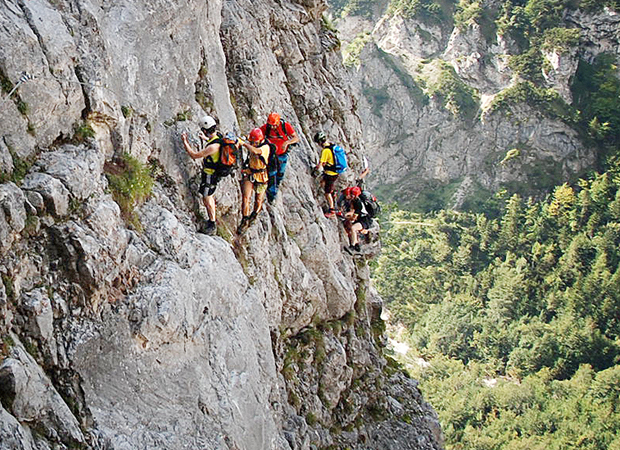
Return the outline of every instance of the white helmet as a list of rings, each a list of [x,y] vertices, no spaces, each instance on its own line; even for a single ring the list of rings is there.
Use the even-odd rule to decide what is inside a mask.
[[[216,126],[216,122],[214,118],[208,115],[204,115],[200,121],[200,126],[203,128],[209,129],[215,126]]]

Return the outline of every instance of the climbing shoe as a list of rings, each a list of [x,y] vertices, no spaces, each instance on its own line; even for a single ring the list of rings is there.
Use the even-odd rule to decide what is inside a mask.
[[[254,222],[252,221],[256,220],[257,216],[257,212],[253,211],[248,218],[249,222]]]
[[[244,232],[248,228],[250,223],[249,218],[251,216],[244,216],[241,221],[237,229],[237,233],[240,234]]]
[[[329,209],[324,214],[326,218],[331,218],[335,216],[335,209]]]
[[[347,253],[353,256],[358,255],[360,255],[361,249],[359,242],[358,244],[346,246],[345,245],[344,249]]]

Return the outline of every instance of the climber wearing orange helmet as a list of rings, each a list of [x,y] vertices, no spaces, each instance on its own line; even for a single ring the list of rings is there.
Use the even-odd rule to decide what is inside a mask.
[[[291,125],[283,120],[278,113],[273,112],[268,115],[267,122],[260,128],[267,141],[275,145],[276,149],[276,156],[273,166],[269,168],[269,181],[267,191],[267,197],[270,204],[275,200],[281,182],[284,176],[288,160],[288,153],[289,147],[299,142],[299,138]]]
[[[250,152],[243,171],[242,188],[242,219],[238,229],[239,233],[243,232],[257,216],[262,208],[268,181],[268,174],[267,167],[269,159],[269,155],[272,150],[271,145],[265,140],[264,135],[260,128],[253,128],[249,134],[248,138],[248,142],[242,141],[242,146]],[[251,198],[253,191],[255,194],[254,207],[251,213]]]

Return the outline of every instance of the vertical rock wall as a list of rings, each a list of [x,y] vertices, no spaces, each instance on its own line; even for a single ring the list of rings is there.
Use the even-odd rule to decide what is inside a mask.
[[[320,24],[323,2],[169,1],[8,0],[0,2],[0,160],[3,182],[0,186],[0,336],[0,449],[105,448],[309,449],[314,448],[439,448],[440,433],[435,415],[421,397],[416,384],[388,365],[381,352],[380,300],[370,290],[366,263],[341,254],[344,236],[337,222],[321,215],[322,196],[309,172],[318,155],[308,139],[319,128],[349,148],[353,169],[358,169],[362,134],[355,99],[346,88],[334,33]],[[278,110],[299,132],[303,141],[294,150],[278,201],[267,207],[243,237],[234,232],[239,220],[239,184],[234,176],[218,185],[218,237],[197,233],[203,211],[196,195],[200,164],[189,159],[178,143],[181,131],[197,132],[193,118],[205,112],[218,117],[221,129],[245,132],[264,121],[268,111]],[[136,222],[114,200],[107,176],[122,170],[125,153],[149,166],[155,181],[152,194],[136,211]]]

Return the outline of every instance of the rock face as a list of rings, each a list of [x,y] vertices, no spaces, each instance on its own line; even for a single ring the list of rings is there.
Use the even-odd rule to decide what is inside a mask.
[[[436,416],[413,382],[388,364],[382,353],[381,303],[370,287],[367,263],[339,251],[347,239],[338,222],[322,216],[323,197],[310,171],[318,156],[308,137],[320,128],[350,150],[349,163],[358,171],[362,134],[355,98],[348,91],[334,33],[321,24],[324,2],[165,1],[18,0],[4,2],[0,10],[0,125],[0,239],[0,449],[100,448],[296,449],[325,448],[440,449],[441,433]],[[196,195],[201,165],[187,157],[180,144],[180,132],[199,130],[192,119],[206,112],[220,119],[220,128],[244,133],[263,122],[270,110],[277,110],[298,130],[302,142],[294,149],[278,199],[264,210],[245,235],[234,233],[240,218],[238,175],[222,180],[218,187],[218,237],[196,233],[205,211]],[[145,203],[121,201],[113,177],[129,171],[130,161],[148,168],[155,183]],[[353,173],[342,176],[342,186],[353,181]],[[126,189],[139,190],[137,181]]]
[[[557,93],[566,113],[555,113],[530,101],[505,101],[506,93],[524,81],[508,65],[510,57],[522,53],[517,44],[488,24],[471,21],[459,26],[452,26],[418,18],[405,18],[397,14],[387,13],[374,22],[357,16],[341,18],[337,25],[347,49],[350,42],[358,45],[362,34],[367,33],[369,37],[350,73],[359,97],[358,112],[363,125],[363,136],[373,170],[368,181],[382,196],[412,206],[412,199],[430,209],[465,206],[503,188],[520,191],[530,195],[542,195],[558,183],[574,178],[595,164],[597,150],[570,120],[571,88],[580,60],[592,62],[596,56],[605,53],[620,56],[618,45],[620,14],[608,9],[598,12],[570,11],[565,14],[565,26],[579,30],[579,46],[562,49],[542,48],[544,87]],[[498,9],[497,1],[479,2],[485,12]]]

